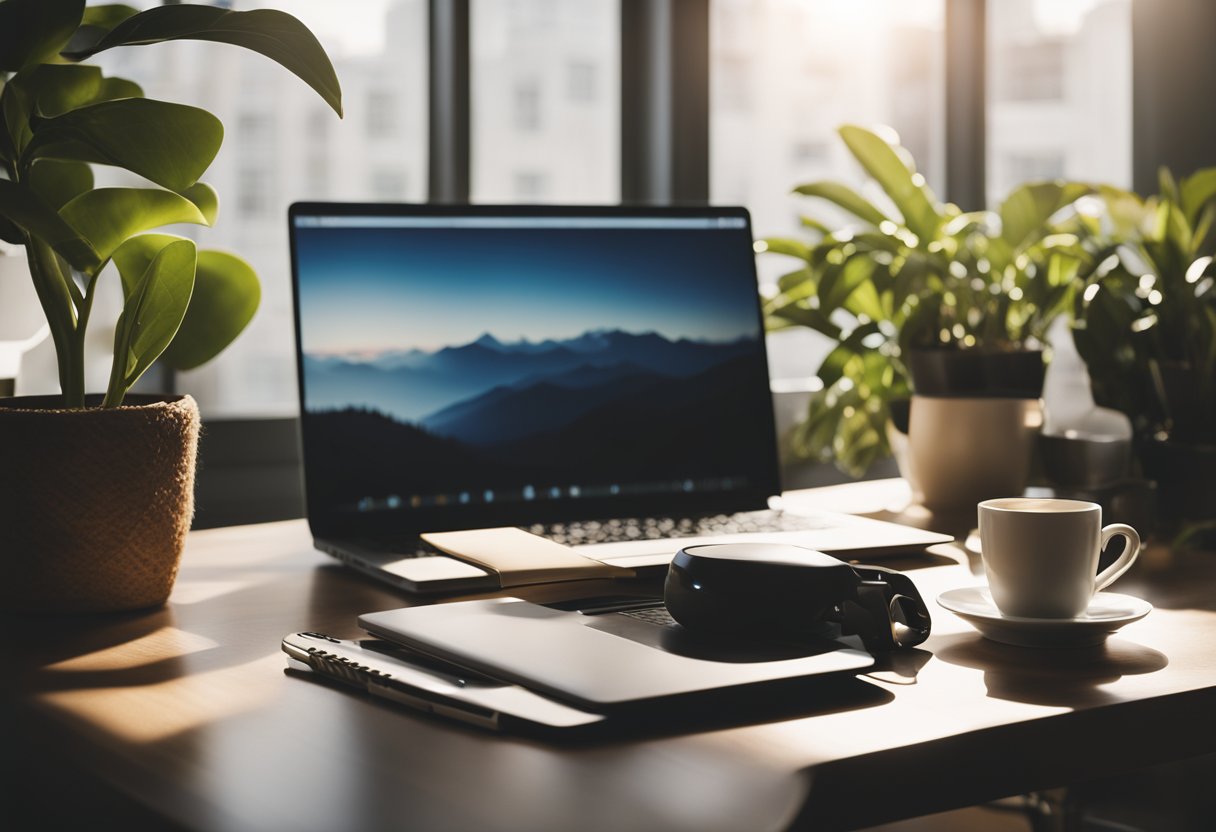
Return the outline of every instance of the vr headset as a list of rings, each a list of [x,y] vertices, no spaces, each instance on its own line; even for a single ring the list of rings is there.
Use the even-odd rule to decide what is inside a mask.
[[[709,635],[766,639],[858,635],[869,651],[916,646],[927,639],[931,630],[931,616],[912,580],[896,570],[872,566],[854,566],[820,552],[788,544],[742,543],[690,546],[678,551],[669,567],[663,592],[669,614],[688,630]]]

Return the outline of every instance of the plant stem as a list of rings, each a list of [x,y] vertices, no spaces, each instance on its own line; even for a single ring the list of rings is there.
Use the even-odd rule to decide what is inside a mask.
[[[44,242],[27,234],[25,244],[31,276],[55,343],[63,406],[69,408],[84,408],[84,370],[82,353],[78,358],[76,344],[78,338],[83,346],[83,328],[78,329],[76,312],[65,281],[72,278],[63,275],[53,250]]]

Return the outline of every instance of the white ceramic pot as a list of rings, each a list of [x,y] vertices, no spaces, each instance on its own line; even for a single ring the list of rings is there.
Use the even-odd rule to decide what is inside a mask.
[[[933,510],[948,511],[972,508],[981,500],[1021,495],[1028,481],[1035,444],[1042,425],[1042,407],[1039,399],[985,398],[947,398],[912,396],[904,471],[920,503]]]

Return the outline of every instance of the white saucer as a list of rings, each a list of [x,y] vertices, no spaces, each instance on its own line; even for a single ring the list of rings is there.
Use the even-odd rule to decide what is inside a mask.
[[[1085,613],[1074,619],[1047,619],[1004,616],[997,609],[986,586],[977,586],[951,590],[941,593],[937,599],[939,605],[957,614],[971,624],[985,637],[998,642],[1025,647],[1081,647],[1101,644],[1109,635],[1125,625],[1145,617],[1152,609],[1152,604],[1131,596],[1106,592],[1096,593]]]

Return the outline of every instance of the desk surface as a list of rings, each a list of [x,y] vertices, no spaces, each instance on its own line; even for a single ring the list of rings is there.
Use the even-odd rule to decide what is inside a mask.
[[[432,829],[715,829],[851,828],[1070,783],[1216,750],[1216,556],[1150,550],[1117,589],[1151,599],[1158,609],[1095,649],[1055,651],[1008,647],[983,640],[962,620],[935,605],[933,638],[898,665],[858,681],[852,696],[808,703],[802,711],[750,725],[729,714],[718,725],[562,747],[465,728],[286,675],[278,640],[289,631],[310,629],[353,638],[356,613],[405,605],[408,599],[346,570],[313,549],[305,523],[296,521],[192,533],[171,603],[150,614],[101,618],[18,620],[22,641],[17,670],[3,685],[19,713],[16,754],[57,756],[185,828],[257,830]],[[902,560],[927,600],[948,588],[975,584],[977,566],[960,547],[946,546],[933,557]],[[899,488],[888,483],[819,490],[806,498],[859,510],[886,508]],[[560,588],[543,586],[522,594],[535,601],[554,597]]]

